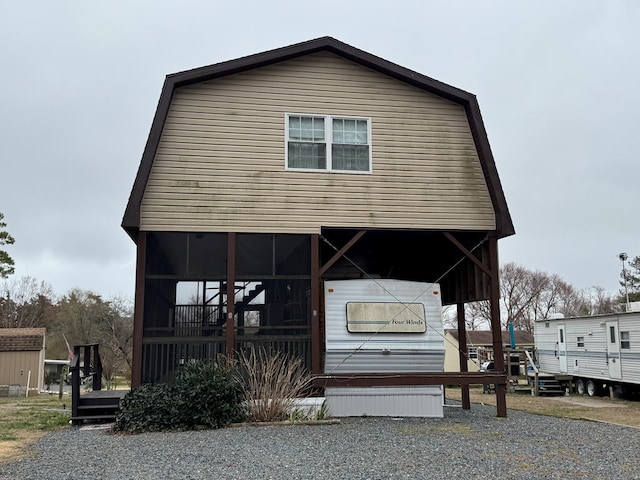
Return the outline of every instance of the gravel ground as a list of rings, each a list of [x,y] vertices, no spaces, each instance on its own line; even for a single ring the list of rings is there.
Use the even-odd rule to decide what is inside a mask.
[[[470,411],[446,406],[444,419],[347,418],[335,425],[251,426],[206,431],[133,435],[113,435],[103,428],[66,429],[43,437],[33,448],[34,457],[0,466],[0,479],[162,479],[406,479],[472,478],[477,479],[558,478],[621,479],[640,478],[640,431],[629,427],[540,416],[510,410],[508,418],[496,418],[494,407],[473,405]]]

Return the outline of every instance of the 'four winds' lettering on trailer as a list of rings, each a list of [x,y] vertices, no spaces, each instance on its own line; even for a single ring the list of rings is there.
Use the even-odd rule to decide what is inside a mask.
[[[424,333],[426,329],[426,323],[424,306],[420,303],[352,302],[348,302],[347,307],[347,328],[350,333],[374,333],[378,332],[393,333]]]

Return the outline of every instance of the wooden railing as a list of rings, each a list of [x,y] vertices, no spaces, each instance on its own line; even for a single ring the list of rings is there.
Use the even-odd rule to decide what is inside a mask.
[[[306,367],[310,370],[311,362],[311,335],[263,336],[258,336],[250,335],[248,336],[236,336],[235,341],[235,348],[236,352],[248,352],[251,348],[262,349],[268,351],[280,352],[291,358],[302,358]]]
[[[176,305],[174,311],[174,324],[176,328],[176,334],[185,335],[189,335],[190,329],[197,328],[208,327],[221,324],[224,318],[221,318],[221,311],[220,306],[208,304],[206,305]]]
[[[90,381],[93,391],[101,390],[102,386],[102,364],[99,353],[99,344],[88,344],[86,345],[75,345],[73,349],[74,355],[70,365],[72,392],[72,417],[78,417],[78,407],[80,403],[80,395],[82,383]]]
[[[215,359],[220,355],[225,355],[225,337],[217,336],[189,337],[178,337],[168,336],[166,337],[144,337],[143,345],[142,383],[172,383],[180,366],[192,360],[205,359]]]
[[[146,331],[143,340],[143,348],[142,383],[172,383],[181,366],[192,360],[208,359],[215,360],[221,355],[226,355],[226,340],[221,327],[200,329],[201,336],[173,336],[171,329],[150,329],[154,332]],[[235,336],[234,351],[246,351],[251,348],[264,348],[268,350],[279,351],[291,356],[304,358],[306,367],[310,367],[311,357],[311,334],[284,334],[274,331],[264,335],[248,334]]]

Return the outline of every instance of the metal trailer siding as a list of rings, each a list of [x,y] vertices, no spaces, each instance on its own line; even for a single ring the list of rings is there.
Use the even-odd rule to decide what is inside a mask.
[[[534,339],[537,352],[537,358],[540,370],[544,372],[555,373],[559,373],[559,363],[556,353],[557,332],[556,325],[550,322],[536,322],[534,325]]]
[[[622,371],[622,381],[629,383],[640,384],[640,313],[635,312],[626,314],[624,319],[619,319],[619,332],[629,332],[629,348],[620,350],[621,355],[620,359]]]
[[[439,386],[413,387],[377,387],[347,388],[327,388],[325,393],[328,409],[331,415],[338,417],[361,416],[431,417],[443,418],[443,397],[442,390]]]
[[[543,320],[535,323],[535,340],[540,370],[547,373],[560,374],[557,354],[557,325],[565,325],[567,353],[568,374],[578,377],[589,378],[606,381],[610,380],[616,383],[625,383],[640,384],[640,313],[633,312],[610,315],[603,315],[588,317],[574,317]],[[620,356],[621,378],[612,379],[609,374],[607,347],[608,338],[606,326],[608,322],[617,322],[618,328],[618,335],[616,339],[620,347],[620,332],[629,332],[629,348],[620,348]],[[582,337],[584,345],[578,346],[578,337]]]
[[[444,368],[444,332],[442,320],[442,309],[439,284],[378,279],[364,280],[326,281],[324,286],[325,298],[325,330],[326,338],[325,373],[381,373],[442,372]],[[369,415],[376,416],[410,416],[443,417],[443,396],[441,387],[408,385],[399,387],[327,388],[325,392],[331,414],[337,416]],[[348,302],[395,303],[421,303],[424,308],[426,328],[425,333],[350,333],[347,328],[347,306]]]

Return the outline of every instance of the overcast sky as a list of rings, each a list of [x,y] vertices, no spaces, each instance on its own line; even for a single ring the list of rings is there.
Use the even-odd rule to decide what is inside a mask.
[[[640,1],[550,1],[336,1],[310,2],[288,1],[56,1],[3,1],[0,8],[0,209],[16,242],[7,249],[17,264],[14,279],[27,276],[49,283],[58,295],[78,286],[106,296],[133,295],[135,247],[120,225],[166,74],[220,62],[327,35],[398,64],[477,95],[517,235],[499,242],[501,260],[556,274],[578,289],[598,285],[617,292],[621,264],[617,254],[640,255],[640,159],[638,114],[640,107]]]

